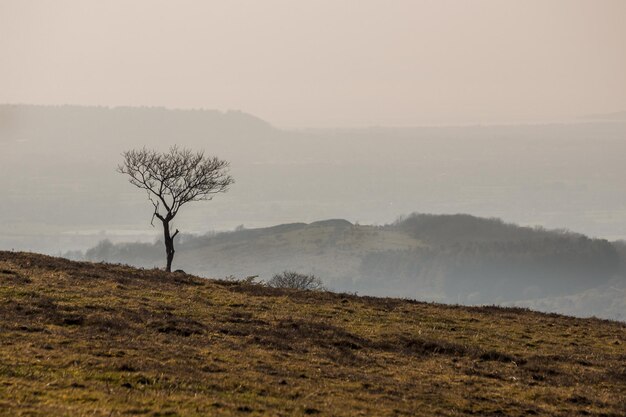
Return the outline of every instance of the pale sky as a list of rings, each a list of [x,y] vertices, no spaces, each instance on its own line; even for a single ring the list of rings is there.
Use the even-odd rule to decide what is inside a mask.
[[[108,0],[0,0],[0,103],[159,106],[177,108],[238,109],[258,116],[279,127],[307,127],[528,122],[568,120],[587,114],[626,110],[626,0],[491,0],[431,0],[224,0],[206,1]]]

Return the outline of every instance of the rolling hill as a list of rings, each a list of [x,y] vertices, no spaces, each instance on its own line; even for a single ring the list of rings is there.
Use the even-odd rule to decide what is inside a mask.
[[[626,411],[626,327],[625,323],[542,314],[523,309],[450,306],[387,298],[359,297],[347,294],[273,289],[253,283],[207,280],[188,275],[114,265],[72,261],[28,253],[0,252],[0,415],[13,416],[198,416],[287,415],[467,416],[471,415],[622,416]]]
[[[621,291],[626,290],[626,252],[623,245],[566,231],[525,227],[468,215],[438,215],[414,214],[384,226],[361,225],[338,219],[309,223],[296,223],[256,229],[240,229],[234,231],[196,236],[182,236],[174,264],[186,271],[203,276],[224,277],[232,275],[238,277],[257,275],[266,280],[274,274],[288,269],[317,275],[331,288],[341,291],[356,292],[368,295],[404,297],[440,302],[471,304],[512,304],[584,316],[595,316],[626,321],[626,299]],[[144,267],[163,266],[163,243],[128,243],[114,244],[104,241],[84,254],[85,260],[119,262]]]

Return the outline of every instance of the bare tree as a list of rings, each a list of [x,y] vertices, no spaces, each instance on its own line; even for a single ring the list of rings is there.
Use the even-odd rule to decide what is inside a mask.
[[[144,148],[136,150],[130,150],[123,153],[123,161],[117,168],[117,172],[129,175],[129,182],[137,187],[146,191],[154,209],[151,222],[152,226],[156,216],[162,223],[164,232],[164,241],[167,259],[166,271],[170,272],[175,251],[174,246],[174,239],[179,232],[177,228],[173,234],[169,232],[171,223],[183,205],[192,201],[211,200],[215,194],[226,192],[234,180],[228,173],[229,163],[216,157],[206,157],[202,151],[196,152],[184,148],[180,149],[176,146],[170,148],[169,152],[162,153]]]
[[[311,290],[320,291],[325,289],[321,280],[314,275],[309,275],[291,271],[283,271],[282,273],[276,274],[268,281],[268,285],[275,288],[288,288],[304,290]]]

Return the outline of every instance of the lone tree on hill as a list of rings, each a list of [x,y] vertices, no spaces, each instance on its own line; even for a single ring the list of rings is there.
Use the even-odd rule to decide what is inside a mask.
[[[171,267],[174,255],[174,239],[179,232],[170,233],[170,225],[182,206],[190,201],[211,200],[215,194],[228,191],[228,187],[235,182],[228,172],[229,163],[216,157],[206,157],[202,151],[196,152],[184,148],[180,149],[174,145],[166,154],[144,148],[136,150],[130,150],[123,153],[123,161],[117,168],[117,172],[129,175],[129,182],[137,187],[146,191],[154,209],[151,221],[152,226],[156,216],[163,224],[164,238],[167,260],[166,271],[171,273]]]

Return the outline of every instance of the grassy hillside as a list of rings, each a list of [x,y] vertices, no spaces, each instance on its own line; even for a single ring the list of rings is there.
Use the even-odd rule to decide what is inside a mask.
[[[171,274],[116,265],[81,263],[26,253],[0,252],[0,416],[101,416],[312,415],[443,416],[488,415],[620,416],[626,413],[626,324],[595,319],[579,319],[515,309],[448,306],[393,299],[373,298],[321,292],[299,292],[234,282],[206,280],[181,274]]]

